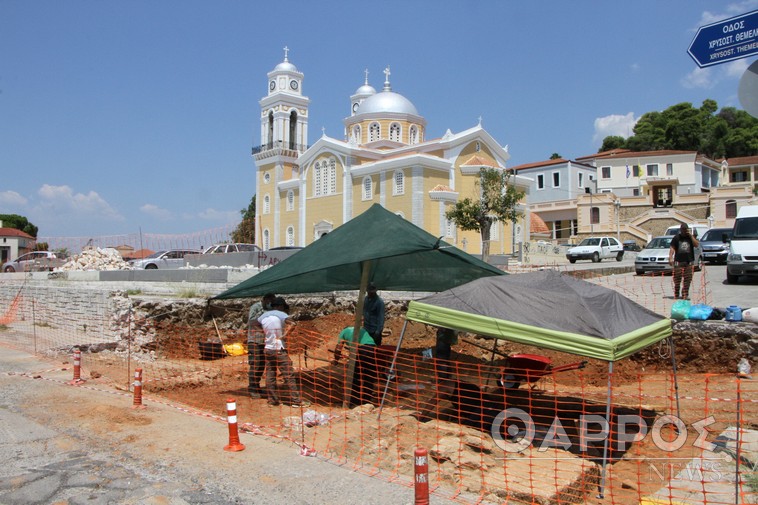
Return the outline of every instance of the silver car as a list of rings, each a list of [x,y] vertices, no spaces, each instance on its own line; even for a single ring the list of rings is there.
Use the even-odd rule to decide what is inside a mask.
[[[733,228],[712,228],[705,233],[700,240],[701,247],[703,252],[702,256],[705,262],[713,263],[726,264],[729,250],[729,241],[731,240]]]
[[[211,246],[202,253],[205,254],[218,254],[236,252],[258,252],[262,250],[255,244],[235,243],[222,243]]]
[[[199,251],[186,249],[171,249],[173,250],[158,251],[143,259],[133,260],[129,262],[132,268],[137,269],[177,269],[185,266],[185,255],[194,254],[199,254]]]
[[[2,272],[12,272],[48,271],[50,271],[63,264],[63,260],[59,259],[54,252],[47,251],[33,251],[19,256],[16,260],[7,262],[2,267]]]
[[[669,263],[669,253],[673,236],[667,235],[653,238],[637,255],[635,259],[635,271],[637,275],[642,275],[648,273],[671,273],[673,268]],[[695,271],[701,270],[703,262],[701,247],[696,247],[694,252],[695,256]]]

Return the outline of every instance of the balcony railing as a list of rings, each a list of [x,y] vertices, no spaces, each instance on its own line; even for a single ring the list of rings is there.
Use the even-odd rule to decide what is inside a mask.
[[[310,147],[309,145],[292,143],[283,141],[274,141],[263,145],[252,147],[252,154],[254,156],[269,151],[280,151],[278,152],[286,151],[298,153],[304,152],[306,150]]]

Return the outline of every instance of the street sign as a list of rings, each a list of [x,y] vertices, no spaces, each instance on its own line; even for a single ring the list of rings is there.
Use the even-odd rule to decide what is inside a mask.
[[[689,54],[701,68],[750,56],[758,53],[758,10],[705,26],[699,28],[688,50]]]

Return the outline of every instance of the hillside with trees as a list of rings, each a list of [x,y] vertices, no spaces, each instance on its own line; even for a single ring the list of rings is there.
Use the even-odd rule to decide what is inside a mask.
[[[731,107],[725,107],[718,111],[717,101],[706,99],[699,108],[694,108],[691,103],[685,102],[670,107],[661,112],[648,112],[642,115],[634,127],[634,135],[625,139],[620,136],[609,136],[605,138],[598,152],[621,148],[637,151],[674,150],[697,151],[712,159],[731,158],[758,155],[758,119],[744,111]]]

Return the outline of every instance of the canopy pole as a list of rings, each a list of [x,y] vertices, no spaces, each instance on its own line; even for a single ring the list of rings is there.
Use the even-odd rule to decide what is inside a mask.
[[[501,354],[497,352],[497,347],[499,342],[499,338],[494,338],[494,343],[491,356],[490,363],[494,361],[496,354]],[[485,385],[488,387],[489,386],[492,375],[492,371],[490,370],[487,374],[487,380]]]
[[[360,330],[362,321],[363,313],[364,300],[370,272],[371,261],[365,261],[361,263],[362,267],[362,271],[353,329],[353,340],[349,348],[349,354],[347,371],[344,385],[343,398],[343,408],[349,408],[351,394],[354,376],[358,344],[360,340]]]
[[[386,396],[388,392],[389,384],[393,377],[395,372],[395,367],[397,358],[403,339],[408,323],[408,319],[406,319],[403,326],[400,336],[397,343],[395,352],[388,371],[386,381],[379,408],[378,412],[377,421],[380,420],[382,411]]]
[[[601,475],[601,480],[598,498],[603,500],[604,494],[608,454],[609,440],[612,434],[611,424],[611,403],[612,383],[613,361],[608,362],[609,363],[607,396],[606,415],[606,420],[608,424],[608,434],[604,440],[604,445]]]
[[[673,375],[675,391],[676,406],[677,412],[677,417],[680,417],[680,412],[679,393],[677,373],[677,365],[676,361],[673,334],[669,336],[669,343],[671,350],[671,354]]]

